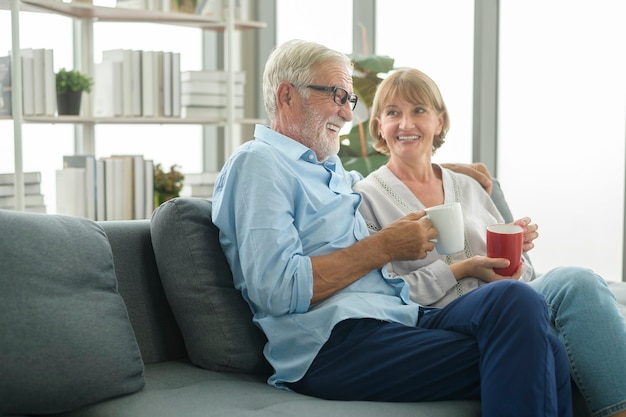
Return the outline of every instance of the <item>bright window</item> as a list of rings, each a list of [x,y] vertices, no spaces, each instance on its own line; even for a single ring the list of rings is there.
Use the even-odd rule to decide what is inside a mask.
[[[499,176],[513,210],[518,217],[529,215],[540,227],[540,238],[530,257],[540,273],[559,265],[579,265],[592,268],[608,280],[620,281],[623,253],[622,242],[625,163],[626,69],[626,27],[624,23],[626,3],[612,0],[585,1],[579,0],[533,0],[521,2],[502,0],[501,5],[499,132]]]
[[[376,18],[378,27],[376,31],[376,54],[394,57],[396,66],[414,67],[428,74],[437,84],[440,89],[450,113],[451,127],[445,142],[432,159],[436,162],[472,162],[472,121],[474,2],[466,0],[386,0],[377,2]]]

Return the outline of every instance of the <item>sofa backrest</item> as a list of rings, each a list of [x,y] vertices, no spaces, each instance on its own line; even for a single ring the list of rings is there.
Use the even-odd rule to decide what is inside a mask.
[[[112,249],[119,292],[125,301],[130,319],[142,354],[143,361],[147,364],[169,360],[182,359],[187,357],[184,341],[163,290],[156,264],[150,236],[150,220],[133,220],[131,221],[105,221],[99,222],[107,235]]]
[[[196,336],[187,335],[194,351],[192,361],[204,367],[222,370],[234,370],[248,372],[268,371],[261,354],[264,338],[251,322],[252,316],[240,295],[233,287],[228,266],[219,247],[218,233],[211,221],[211,202],[203,199],[180,198],[164,204],[156,210],[152,220],[114,221],[99,222],[107,234],[112,248],[120,293],[125,301],[145,364],[189,357],[182,335],[171,308],[170,303],[179,295],[192,297],[202,287],[207,298],[201,297],[192,303],[189,299],[178,300],[183,314],[179,319],[192,327]],[[161,266],[169,284],[184,285],[190,291],[173,294],[167,299],[157,265],[151,234],[151,227],[158,235]],[[512,216],[498,182],[494,177],[493,200],[507,221],[512,221]],[[206,304],[217,297],[225,309],[217,315],[222,316],[219,326],[206,323],[210,309]],[[207,339],[215,336],[228,347],[218,346]],[[238,323],[236,327],[225,325],[227,321]],[[199,355],[207,358],[199,361]],[[210,350],[220,349],[218,353]],[[194,316],[197,320],[190,321]]]
[[[163,288],[185,341],[190,360],[194,364],[210,370],[251,373],[269,375],[272,371],[263,354],[266,338],[259,328],[253,324],[252,312],[239,291],[234,286],[231,270],[219,243],[219,231],[212,221],[212,204],[210,200],[192,197],[179,197],[161,204],[153,213],[150,226],[152,243]]]

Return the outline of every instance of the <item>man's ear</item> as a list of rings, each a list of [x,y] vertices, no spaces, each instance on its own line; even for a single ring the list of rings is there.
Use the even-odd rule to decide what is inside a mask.
[[[292,105],[295,91],[294,92],[295,87],[290,83],[284,81],[279,84],[276,94],[277,96],[277,107],[281,109],[284,105],[288,107]]]

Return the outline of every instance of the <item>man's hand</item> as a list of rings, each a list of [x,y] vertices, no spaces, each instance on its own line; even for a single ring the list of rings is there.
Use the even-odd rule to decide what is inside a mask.
[[[480,183],[490,196],[493,184],[492,185],[491,174],[485,164],[481,162],[469,164],[451,163],[441,164],[442,166],[451,170],[455,172],[461,173],[469,176],[473,178]]]
[[[421,259],[426,257],[428,251],[432,251],[435,245],[432,241],[437,235],[437,231],[428,219],[423,219],[425,210],[415,213],[411,213],[391,223],[378,232],[371,235],[349,247],[324,255],[311,257],[313,273],[313,296],[310,302],[315,303],[324,299],[362,277],[374,269],[382,267],[392,260],[406,260]]]
[[[428,252],[433,250],[435,246],[433,239],[439,234],[432,224],[429,219],[422,218],[426,215],[424,209],[419,212],[411,213],[387,225],[383,229],[376,233],[377,237],[384,240],[383,247],[391,260],[407,260],[422,259],[426,257]]]

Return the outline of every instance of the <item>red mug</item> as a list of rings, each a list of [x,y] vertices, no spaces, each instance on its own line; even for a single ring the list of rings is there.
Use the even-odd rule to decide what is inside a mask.
[[[519,266],[521,262],[521,258],[523,246],[523,229],[521,226],[512,224],[496,224],[488,226],[487,230],[486,243],[487,257],[492,258],[505,258],[510,261],[510,265],[505,268],[494,268],[494,272],[502,276],[512,276]]]

